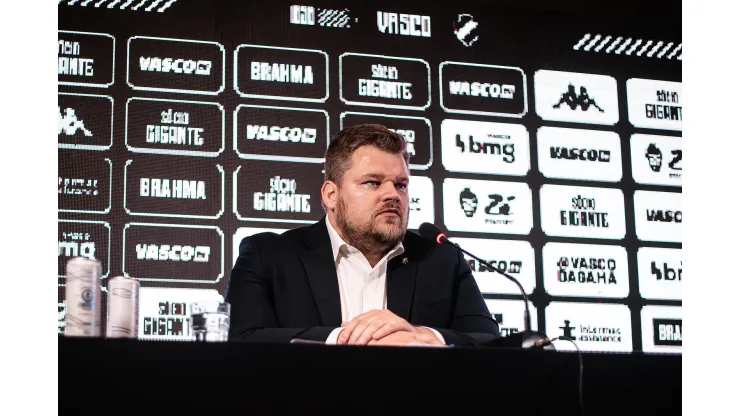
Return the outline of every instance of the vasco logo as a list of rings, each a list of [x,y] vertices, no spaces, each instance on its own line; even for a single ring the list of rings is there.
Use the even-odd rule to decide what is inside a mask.
[[[511,274],[520,274],[522,268],[523,262],[519,260],[488,260],[488,262],[498,269]],[[471,258],[466,260],[473,272],[495,272],[494,268],[489,266],[488,264],[483,263]]]
[[[660,210],[646,209],[647,217],[647,222],[667,222],[682,223],[682,211]]]
[[[449,83],[449,90],[451,95],[460,95],[477,97],[513,99],[516,91],[516,86],[508,84],[497,84],[461,81],[451,80]]]
[[[577,226],[603,228],[609,228],[608,212],[596,212],[596,202],[595,198],[583,198],[580,194],[576,197],[572,198],[572,206],[573,210],[560,210],[561,225],[568,226]]]
[[[140,71],[158,72],[167,73],[171,72],[179,74],[211,75],[212,61],[202,60],[197,61],[193,60],[167,58],[151,57],[145,57],[143,56],[139,58]]]
[[[270,179],[270,192],[254,192],[253,207],[256,211],[285,212],[311,213],[310,199],[311,195],[307,194],[296,194],[297,184],[294,179],[287,179],[276,176]]]
[[[377,11],[377,24],[378,30],[382,33],[421,37],[431,37],[431,20],[429,16],[408,14],[400,14]]]
[[[287,127],[260,125],[247,125],[247,140],[262,140],[301,143],[316,143],[317,129],[312,128]]]
[[[618,284],[614,273],[617,267],[614,259],[595,258],[561,257],[558,263],[558,280],[562,282],[612,284]]]
[[[465,46],[469,47],[479,39],[477,28],[478,28],[479,22],[475,21],[473,16],[469,14],[459,14],[456,21],[453,22],[453,32],[458,40]]]
[[[653,321],[653,331],[654,345],[659,346],[682,346],[682,319],[659,319],[655,318]]]
[[[560,108],[562,104],[566,104],[567,108],[574,110],[579,109],[583,111],[587,111],[592,107],[603,113],[604,109],[600,107],[592,97],[590,97],[586,87],[581,86],[578,94],[576,94],[575,87],[573,84],[569,84],[566,92],[562,94],[560,100],[552,107],[556,109]]]
[[[664,261],[660,267],[658,267],[655,261],[651,261],[651,272],[654,276],[657,281],[662,281],[660,280],[669,281],[682,280],[682,262],[679,262],[679,267],[676,269],[669,267],[669,264]]]
[[[475,154],[484,154],[501,156],[503,154],[502,160],[508,163],[513,163],[515,160],[515,147],[513,143],[500,144],[502,143],[476,142],[473,135],[469,135],[467,142],[467,152]],[[456,145],[462,153],[466,153],[466,144],[462,139],[460,134],[456,134]],[[489,135],[490,138],[496,139],[511,140],[511,135]]]
[[[186,262],[208,262],[212,248],[208,246],[172,245],[142,244],[136,244],[136,260],[148,260]]]
[[[552,159],[559,159],[578,160],[587,161],[610,162],[610,150],[608,150],[568,148],[553,146],[550,149],[550,155]]]

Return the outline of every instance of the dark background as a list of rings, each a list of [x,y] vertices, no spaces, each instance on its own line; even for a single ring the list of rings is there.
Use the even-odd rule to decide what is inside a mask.
[[[282,167],[278,173],[261,171],[266,163],[240,159],[234,150],[232,132],[234,111],[240,103],[326,110],[329,114],[331,135],[339,130],[339,114],[346,111],[392,114],[428,118],[433,123],[433,165],[427,170],[411,173],[431,177],[434,182],[435,222],[443,224],[442,181],[444,177],[512,181],[522,181],[508,176],[450,173],[441,165],[440,123],[445,118],[524,124],[530,134],[531,171],[524,179],[533,191],[534,228],[528,236],[452,232],[452,236],[530,241],[535,250],[536,288],[530,298],[538,310],[538,327],[544,328],[544,308],[551,300],[580,302],[627,303],[632,313],[633,349],[641,351],[640,310],[644,304],[680,306],[680,301],[646,301],[639,296],[636,255],[638,247],[681,248],[681,244],[638,242],[635,233],[632,195],[635,189],[681,193],[681,188],[634,184],[631,173],[629,138],[634,132],[680,137],[680,132],[634,128],[629,122],[627,112],[626,81],[632,77],[681,82],[681,61],[577,51],[571,48],[586,33],[668,41],[681,43],[681,6],[679,2],[630,2],[471,1],[423,1],[326,2],[272,1],[215,1],[179,0],[163,13],[112,9],[59,4],[59,30],[105,33],[115,36],[115,82],[108,89],[59,85],[59,92],[107,95],[114,97],[113,147],[105,151],[59,149],[60,176],[63,168],[78,164],[86,157],[99,161],[81,166],[96,170],[103,158],[111,158],[113,167],[111,212],[104,214],[59,213],[59,219],[101,221],[110,223],[110,276],[122,275],[123,227],[131,222],[217,226],[224,232],[224,266],[227,277],[232,265],[232,236],[239,227],[292,227],[297,224],[238,220],[233,211],[233,172],[242,165],[240,176],[248,173],[267,178],[276,174],[297,179],[309,171],[321,171],[320,165],[282,162],[268,162]],[[214,158],[133,153],[127,149],[124,141],[126,102],[131,97],[154,98],[221,103],[225,110],[226,149]],[[127,42],[133,35],[218,42],[226,49],[225,90],[216,96],[132,90],[126,82]],[[329,97],[324,104],[241,98],[234,89],[234,51],[241,43],[321,50],[329,55]],[[214,171],[217,164],[225,169],[225,213],[217,220],[204,220],[131,216],[123,209],[124,166],[128,158],[152,164],[152,178],[186,166],[194,172]],[[338,56],[350,52],[426,59],[431,69],[431,105],[426,111],[396,110],[342,104],[339,97]],[[542,281],[542,246],[547,242],[621,245],[628,249],[630,293],[626,299],[553,298],[544,292]],[[543,183],[621,188],[625,194],[627,236],[621,241],[546,237],[540,228],[539,188]],[[526,73],[528,112],[522,119],[444,113],[440,106],[438,68],[444,60],[519,67]],[[616,131],[622,139],[623,178],[618,184],[546,179],[537,170],[536,131],[542,125]],[[617,80],[620,117],[616,126],[586,125],[543,121],[535,113],[533,75],[541,69],[610,75]],[[348,8],[359,21],[347,29],[289,24],[289,8],[292,3],[324,8]],[[431,15],[432,38],[382,34],[377,30],[375,11]],[[458,13],[471,13],[479,23],[479,39],[470,49],[463,46],[452,33],[452,24]],[[174,284],[143,282],[143,286],[211,288],[211,285],[179,283]],[[312,197],[312,217],[321,217],[320,201]],[[227,278],[223,279],[215,287],[225,295]],[[298,193],[318,194],[317,190],[306,190],[300,181]],[[485,295],[493,299],[517,299],[508,295]],[[267,192],[267,184],[263,179],[254,185]],[[60,303],[65,291],[60,287]]]

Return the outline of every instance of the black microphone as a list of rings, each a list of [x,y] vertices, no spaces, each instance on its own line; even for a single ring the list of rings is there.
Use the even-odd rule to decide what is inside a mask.
[[[447,244],[488,266],[491,269],[496,271],[516,284],[520,291],[523,297],[525,306],[524,323],[524,331],[513,334],[506,337],[498,338],[486,346],[495,346],[518,347],[529,348],[534,346],[549,349],[554,349],[545,334],[537,331],[532,331],[531,318],[527,294],[518,280],[499,269],[489,262],[482,259],[468,252],[455,243],[449,240],[439,227],[433,224],[425,222],[418,229],[420,235],[425,238],[440,244]]]

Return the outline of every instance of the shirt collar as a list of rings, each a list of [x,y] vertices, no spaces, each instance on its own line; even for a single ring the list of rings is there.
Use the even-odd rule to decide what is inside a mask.
[[[346,243],[334,228],[329,220],[328,216],[326,216],[325,221],[331,242],[333,257],[336,265],[339,261],[339,257],[343,251],[351,252],[357,249]],[[401,241],[400,243],[384,256],[384,259],[391,260],[392,258],[402,254],[405,250]]]

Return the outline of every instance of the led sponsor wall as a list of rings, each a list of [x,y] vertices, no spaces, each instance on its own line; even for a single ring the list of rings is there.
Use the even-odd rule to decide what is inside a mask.
[[[410,229],[426,221],[441,225],[453,240],[519,279],[530,297],[537,327],[552,336],[567,335],[588,351],[681,352],[682,257],[681,252],[682,105],[680,21],[615,17],[469,3],[371,2],[350,6],[285,2],[207,2],[183,1],[64,1],[59,3],[58,62],[59,146],[59,307],[61,332],[65,310],[64,289],[66,260],[77,255],[97,258],[103,263],[104,281],[119,274],[141,280],[140,339],[188,339],[188,302],[223,298],[241,238],[263,231],[279,232],[321,220],[322,158],[331,136],[342,128],[363,123],[381,123],[406,137],[411,155]],[[515,285],[470,258],[474,276],[504,334],[521,330],[523,307]]]

